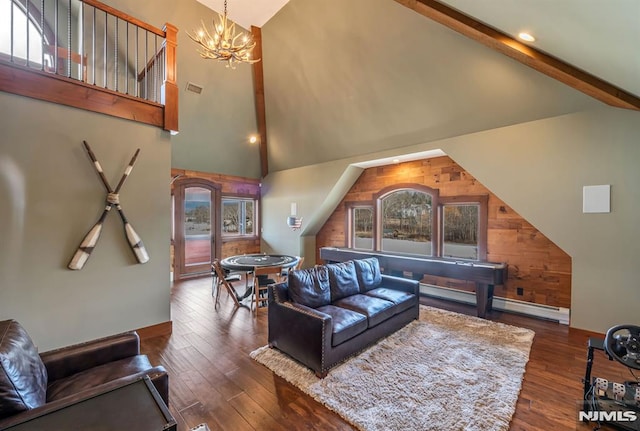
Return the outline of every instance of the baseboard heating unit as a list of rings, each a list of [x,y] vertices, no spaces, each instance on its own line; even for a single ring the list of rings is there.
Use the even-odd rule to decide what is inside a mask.
[[[549,306],[495,296],[493,297],[493,309],[502,311],[515,313],[558,322],[562,324],[568,325],[570,317],[570,309],[566,308]],[[475,293],[444,287],[427,284],[420,284],[420,293],[424,296],[474,305],[476,304],[476,298]]]

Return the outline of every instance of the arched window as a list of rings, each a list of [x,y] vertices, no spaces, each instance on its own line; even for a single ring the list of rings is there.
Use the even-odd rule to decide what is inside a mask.
[[[400,184],[383,189],[374,196],[374,201],[360,202],[346,202],[348,235],[346,245],[350,248],[420,256],[428,256],[467,260],[485,260],[487,256],[487,228],[488,196],[439,196],[439,190],[418,184]]]
[[[436,211],[438,191],[424,186],[416,185],[401,185],[381,191],[377,196],[378,224],[378,250],[391,252],[432,256],[437,255],[437,247]]]
[[[38,21],[41,16],[40,10],[35,10],[35,6],[29,1],[23,2],[12,0],[0,0],[0,54],[13,62],[24,64],[41,68],[43,63],[49,64],[51,60],[50,55],[43,56],[43,45],[48,44],[47,38],[43,34],[41,25]]]

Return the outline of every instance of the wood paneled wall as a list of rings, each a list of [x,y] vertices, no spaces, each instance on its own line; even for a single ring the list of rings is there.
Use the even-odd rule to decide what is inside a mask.
[[[365,170],[317,235],[316,240],[318,248],[326,246],[345,247],[346,211],[344,202],[371,202],[375,194],[383,188],[401,183],[421,184],[439,190],[440,196],[479,195],[488,195],[488,261],[508,263],[508,280],[504,286],[496,286],[494,295],[546,305],[570,308],[571,296],[571,257],[557,246],[450,158],[441,157],[371,168]],[[473,291],[473,283],[425,275],[422,282],[435,285]],[[523,295],[517,295],[517,287],[522,287]]]
[[[171,169],[171,178],[198,178],[210,181],[221,186],[221,190],[222,196],[252,197],[259,200],[261,194],[260,189],[260,181],[256,179],[234,176],[178,169]],[[254,238],[238,239],[223,239],[222,250],[222,258],[235,255],[256,253],[260,253],[260,240],[258,236]],[[172,247],[171,255],[172,269],[174,260],[173,246]]]

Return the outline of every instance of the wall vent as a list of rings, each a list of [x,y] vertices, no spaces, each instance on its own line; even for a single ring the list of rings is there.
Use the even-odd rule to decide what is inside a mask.
[[[186,88],[186,90],[197,94],[201,94],[203,90],[203,87],[199,85],[195,84],[191,82],[188,82]]]

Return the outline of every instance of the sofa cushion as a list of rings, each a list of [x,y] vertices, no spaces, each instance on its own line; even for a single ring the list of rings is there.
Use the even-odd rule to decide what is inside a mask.
[[[327,264],[326,266],[328,270],[331,293],[331,301],[332,303],[337,300],[351,295],[359,293],[359,288],[354,261],[347,261],[347,262]]]
[[[88,370],[60,379],[54,381],[49,384],[46,397],[49,402],[72,395],[84,390],[124,377],[138,374],[142,375],[151,369],[152,367],[146,355],[136,355],[88,369]]]
[[[0,418],[4,418],[23,411],[35,408],[45,403],[46,399],[47,372],[35,346],[24,328],[16,320],[7,320],[0,323]]]
[[[354,260],[357,277],[361,293],[364,293],[372,289],[379,287],[382,281],[382,277],[378,260],[375,256],[370,258]]]
[[[316,308],[321,306],[330,304],[331,296],[328,271],[326,267],[322,266],[300,270],[289,271],[288,278],[288,286],[290,298],[295,302],[299,303],[312,308]]]
[[[344,342],[365,331],[368,325],[366,316],[351,310],[330,305],[326,305],[318,308],[317,310],[332,316],[332,346],[336,346]]]
[[[416,305],[418,298],[416,295],[397,290],[382,287],[374,289],[367,292],[366,295],[390,301],[396,304],[395,313],[399,313]]]
[[[371,296],[360,294],[356,294],[341,299],[332,303],[336,306],[349,309],[357,312],[366,315],[368,319],[368,327],[373,327],[386,320],[396,314],[395,307],[397,307],[393,302]]]

